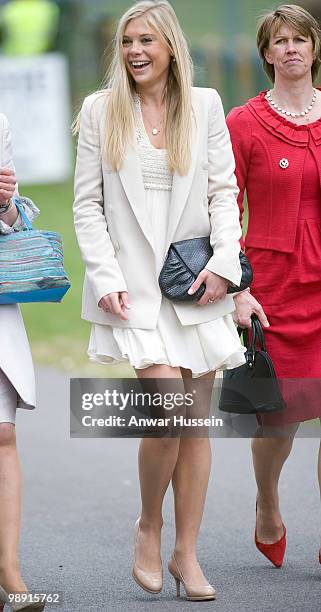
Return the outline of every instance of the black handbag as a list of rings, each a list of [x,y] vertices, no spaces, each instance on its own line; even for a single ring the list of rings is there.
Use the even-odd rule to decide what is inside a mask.
[[[204,282],[194,294],[189,295],[188,291],[200,272],[205,268],[209,260],[213,255],[213,250],[210,244],[210,239],[208,236],[185,240],[173,243],[170,246],[163,266],[159,276],[159,285],[162,293],[168,300],[177,301],[192,302],[201,298],[204,293],[206,288]],[[251,266],[245,255],[240,250],[240,262],[242,270],[242,277],[240,286],[229,286],[227,293],[233,293],[241,291],[247,288],[252,281],[253,275]]]
[[[252,315],[251,319],[252,323],[251,338],[249,342],[249,334],[247,329],[242,330],[244,346],[248,349],[245,354],[246,363],[237,368],[224,371],[221,394],[219,404],[219,410],[230,413],[243,414],[269,413],[283,410],[286,406],[278,384],[272,360],[266,349],[265,339],[261,324],[256,315]],[[257,341],[260,348],[257,348]]]

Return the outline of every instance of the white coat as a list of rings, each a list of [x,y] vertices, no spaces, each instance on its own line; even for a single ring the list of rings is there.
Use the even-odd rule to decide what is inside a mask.
[[[20,310],[18,304],[11,304],[9,305],[0,305],[0,368],[7,376],[17,391],[19,399],[18,407],[30,408],[34,407],[36,403],[34,371],[29,344]],[[13,169],[13,164],[11,142],[9,127],[7,119],[3,114],[0,114],[0,168],[9,167]]]
[[[74,215],[77,238],[86,268],[83,292],[82,317],[94,323],[133,328],[155,329],[162,298],[158,283],[152,234],[149,219],[145,205],[145,194],[137,147],[129,144],[120,171],[115,173],[105,160],[103,154],[103,147],[105,136],[105,118],[108,91],[92,94],[86,98],[81,111],[75,179]],[[237,202],[238,189],[234,173],[235,166],[229,134],[220,97],[214,89],[192,88],[193,121],[192,148],[192,162],[188,174],[184,176],[174,172],[170,216],[167,237],[167,249],[171,242],[209,235],[214,253],[206,268],[238,285],[241,277],[239,258],[241,232]],[[216,303],[198,307],[193,304],[172,303],[182,325],[197,324],[209,321],[232,312],[234,308],[233,298],[229,295]],[[98,301],[108,293],[128,290],[131,309],[128,313],[129,321],[123,321],[118,317],[99,308]]]

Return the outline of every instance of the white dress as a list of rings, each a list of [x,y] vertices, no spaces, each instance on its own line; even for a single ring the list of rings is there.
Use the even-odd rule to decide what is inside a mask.
[[[114,364],[126,361],[138,369],[148,367],[153,364],[164,364],[174,367],[182,367],[191,370],[194,378],[211,371],[228,369],[237,367],[245,362],[244,355],[245,350],[242,346],[231,313],[206,323],[182,326],[170,301],[163,297],[162,300],[156,330],[121,328],[97,324],[92,325],[88,351],[90,360],[104,364]],[[142,117],[139,97],[135,97],[136,112],[136,131],[138,148],[141,164],[147,208],[149,212],[153,230],[156,253],[157,273],[161,270],[166,255],[165,244],[171,199],[172,179],[168,166],[167,151],[154,148],[146,132]]]

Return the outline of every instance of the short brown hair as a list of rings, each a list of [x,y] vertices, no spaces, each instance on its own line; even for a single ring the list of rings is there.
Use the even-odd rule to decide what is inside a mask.
[[[274,66],[268,63],[263,52],[269,47],[270,37],[284,24],[290,27],[306,37],[310,37],[313,45],[313,51],[316,56],[311,68],[312,80],[314,81],[318,73],[321,62],[321,30],[319,25],[315,18],[307,11],[303,8],[297,5],[281,5],[271,12],[264,14],[260,19],[258,23],[257,36],[257,47],[263,62],[263,67],[269,78],[274,82],[275,78]]]

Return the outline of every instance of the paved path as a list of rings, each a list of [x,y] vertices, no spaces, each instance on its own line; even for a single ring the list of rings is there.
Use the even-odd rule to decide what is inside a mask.
[[[133,525],[139,511],[139,500],[136,461],[138,440],[69,440],[69,382],[67,376],[41,368],[37,373],[39,407],[35,412],[20,411],[17,422],[18,438],[24,474],[24,506],[21,551],[23,574],[31,590],[63,591],[63,606],[48,608],[67,612],[130,611],[147,612],[211,609],[221,612],[319,612],[321,608],[321,567],[318,563],[317,554],[320,537],[320,514],[316,473],[317,439],[297,439],[292,455],[285,468],[281,486],[282,506],[288,533],[288,548],[284,568],[276,570],[256,551],[253,542],[255,488],[248,440],[222,439],[213,442],[214,452],[213,468],[199,548],[199,557],[204,571],[217,590],[219,596],[215,602],[194,603],[175,599],[174,586],[166,570],[163,592],[158,596],[148,596],[130,578],[132,554]],[[168,491],[164,511],[163,547],[162,552],[164,564],[169,556],[174,535],[173,529],[172,494]]]

